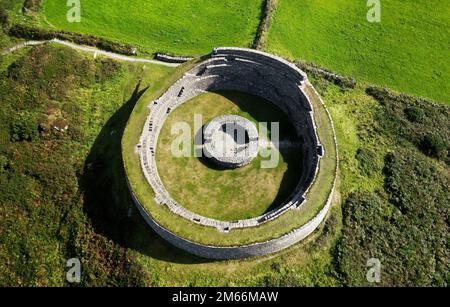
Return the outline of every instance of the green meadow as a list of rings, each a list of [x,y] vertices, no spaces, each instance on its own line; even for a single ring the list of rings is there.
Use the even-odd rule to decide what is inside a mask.
[[[86,0],[81,1],[81,23],[68,23],[66,16],[69,9],[66,5],[66,1],[48,0],[43,3],[44,22],[48,27],[105,37],[111,39],[136,45],[141,53],[146,54],[161,51],[178,54],[195,55],[208,53],[213,47],[222,46],[241,46],[246,47],[252,44],[259,22],[262,0],[230,0],[220,1],[198,0],[194,1],[190,0],[172,1],[168,0],[152,1],[134,1],[131,6],[129,1],[115,0],[110,1]]]
[[[321,65],[333,71],[375,84],[387,86],[396,90],[434,99],[443,102],[450,103],[450,62],[448,58],[450,54],[450,7],[447,0],[381,0],[381,23],[368,23],[366,16],[369,9],[366,5],[366,1],[343,0],[279,0],[272,27],[268,39],[268,51],[292,58],[304,59]]]

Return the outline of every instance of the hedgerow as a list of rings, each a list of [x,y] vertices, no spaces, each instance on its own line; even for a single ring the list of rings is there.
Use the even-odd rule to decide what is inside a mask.
[[[260,17],[261,21],[258,28],[253,45],[253,48],[262,50],[266,48],[267,42],[267,35],[272,23],[273,19],[273,15],[275,11],[277,6],[278,0],[265,0],[263,9]]]
[[[309,75],[311,75],[316,78],[322,78],[339,86],[343,88],[348,88],[353,89],[356,85],[356,81],[352,78],[345,76],[340,75],[330,71],[315,64],[304,61],[298,60],[294,62],[298,67],[304,71]]]

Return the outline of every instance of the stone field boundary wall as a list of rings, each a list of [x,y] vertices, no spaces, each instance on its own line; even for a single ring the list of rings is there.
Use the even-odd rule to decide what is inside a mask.
[[[309,97],[305,92],[305,86],[311,87],[306,74],[293,64],[281,58],[259,51],[241,48],[216,48],[208,58],[190,70],[160,97],[149,105],[150,110],[137,148],[141,161],[141,167],[148,182],[154,191],[156,203],[165,205],[175,214],[206,227],[214,227],[223,232],[227,232],[234,228],[254,227],[275,219],[289,210],[299,209],[305,202],[307,194],[317,175],[321,157],[324,153],[324,149],[319,140],[313,115],[314,111]],[[289,117],[303,145],[303,171],[299,182],[288,201],[281,204],[278,208],[259,217],[232,222],[220,221],[202,216],[189,211],[170,197],[159,176],[155,158],[158,137],[165,120],[176,107],[198,95],[206,91],[235,90],[259,96],[279,106]],[[134,203],[148,224],[162,237],[177,247],[201,257],[216,259],[237,259],[263,255],[279,251],[304,239],[316,229],[324,219],[331,205],[336,182],[335,176],[333,187],[324,206],[317,215],[304,225],[278,238],[254,244],[228,247],[210,246],[193,242],[176,235],[163,227],[142,206],[130,187]],[[327,109],[327,116],[331,118]]]

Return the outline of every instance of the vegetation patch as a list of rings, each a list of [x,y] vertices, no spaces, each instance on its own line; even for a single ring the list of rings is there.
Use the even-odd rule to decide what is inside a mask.
[[[34,12],[39,12],[42,6],[42,0],[25,0],[25,2],[23,8],[25,12],[31,11]]]
[[[0,25],[3,29],[7,28],[9,24],[9,20],[8,15],[6,11],[3,7],[0,7]]]
[[[157,166],[162,180],[171,196],[182,206],[198,214],[216,219],[231,221],[256,217],[276,208],[289,197],[298,182],[301,172],[301,148],[293,149],[287,152],[277,152],[280,160],[276,168],[265,169],[261,168],[261,161],[265,158],[257,157],[250,165],[234,170],[219,170],[208,159],[194,157],[194,136],[199,131],[191,131],[191,157],[174,157],[171,152],[171,143],[179,136],[171,133],[172,126],[179,122],[186,122],[194,129],[194,114],[201,115],[204,125],[216,117],[222,115],[230,114],[242,116],[252,121],[257,128],[260,122],[280,122],[280,140],[295,140],[295,132],[286,115],[273,104],[255,96],[234,92],[220,92],[203,94],[181,105],[170,114],[160,134],[157,153]]]
[[[297,66],[310,76],[317,78],[322,78],[344,88],[354,88],[356,85],[356,81],[349,77],[339,75],[317,65],[312,63],[305,62],[305,61],[298,60],[294,62]]]
[[[450,113],[450,107],[444,105],[440,105],[428,100],[403,94],[398,94],[382,88],[374,87],[368,87],[367,93],[377,99],[383,106],[384,111],[378,114],[378,120],[386,131],[394,136],[399,142],[408,141],[412,143],[425,154],[432,157],[450,164],[450,127],[449,123]]]
[[[344,206],[344,228],[343,235],[338,251],[338,264],[347,285],[368,285],[366,278],[367,269],[363,265],[371,258],[378,258],[382,265],[381,285],[390,286],[448,286],[450,266],[449,244],[450,240],[448,224],[450,198],[448,194],[448,183],[450,179],[448,169],[442,169],[431,161],[412,150],[404,150],[400,150],[386,155],[385,174],[385,188],[387,198],[382,194],[370,192],[356,192],[350,195]]]
[[[253,44],[253,48],[261,50],[265,48],[267,43],[267,38],[268,32],[271,26],[273,18],[273,15],[276,9],[278,0],[265,0],[263,10],[261,14],[261,21],[256,34],[254,43]]]
[[[447,285],[449,260],[448,249],[448,196],[449,168],[445,162],[425,156],[418,145],[412,141],[418,131],[427,132],[449,125],[448,116],[438,115],[449,107],[432,102],[394,93],[381,89],[375,101],[373,89],[368,91],[363,85],[357,85],[353,90],[343,90],[329,81],[325,82],[319,79],[313,83],[321,83],[321,93],[333,116],[340,148],[340,193],[343,200],[343,227],[342,236],[335,249],[336,271],[344,285],[355,286],[369,286],[380,285],[367,282],[367,261],[374,257],[381,261],[381,286],[416,286]],[[380,103],[381,93],[384,93],[387,103]]]
[[[7,33],[9,29],[11,21],[8,12],[4,6],[0,2],[0,52],[5,48],[9,46],[11,40]],[[2,57],[0,57],[0,64],[1,66]]]

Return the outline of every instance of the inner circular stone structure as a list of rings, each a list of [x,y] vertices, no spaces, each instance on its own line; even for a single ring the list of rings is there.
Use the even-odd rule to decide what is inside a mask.
[[[223,168],[235,168],[242,167],[250,163],[258,155],[258,132],[256,126],[251,122],[243,117],[235,115],[223,115],[215,118],[206,125],[203,130],[203,152],[204,156]]]
[[[308,237],[324,220],[331,206],[336,180],[338,162],[335,158],[336,166],[331,189],[321,204],[320,210],[308,220],[301,224],[296,224],[281,235],[264,234],[264,239],[256,239],[250,243],[231,245],[225,243],[209,244],[198,242],[180,233],[179,223],[185,222],[193,232],[199,227],[215,228],[221,238],[232,232],[236,235],[235,229],[247,230],[252,228],[261,235],[261,231],[274,231],[272,225],[278,227],[277,220],[291,210],[300,210],[307,202],[308,194],[319,173],[319,167],[322,158],[328,151],[321,143],[317,131],[312,100],[322,103],[320,97],[309,82],[306,74],[295,65],[279,57],[256,50],[232,47],[214,48],[212,53],[193,64],[190,69],[163,94],[148,105],[150,111],[146,119],[136,150],[139,156],[142,172],[154,195],[156,205],[167,207],[163,211],[177,216],[177,229],[167,227],[164,221],[169,215],[153,214],[148,206],[143,206],[130,185],[132,198],[138,209],[150,227],[163,238],[176,247],[203,258],[218,259],[239,259],[265,255],[282,250]],[[258,96],[274,104],[285,113],[294,128],[302,153],[298,158],[302,166],[297,185],[288,198],[281,201],[276,208],[260,216],[234,221],[223,221],[197,214],[183,207],[182,200],[178,203],[165,188],[159,174],[164,169],[158,169],[156,159],[158,139],[165,121],[172,111],[182,104],[203,93],[218,91],[236,91]],[[256,135],[252,132],[253,128],[243,123],[238,126],[244,128],[248,135],[248,149],[253,148]],[[234,164],[249,163],[244,158]],[[221,156],[209,150],[216,159]],[[212,134],[210,138],[212,143],[217,143]],[[334,129],[332,131],[335,145]],[[218,117],[217,122],[223,121]]]

